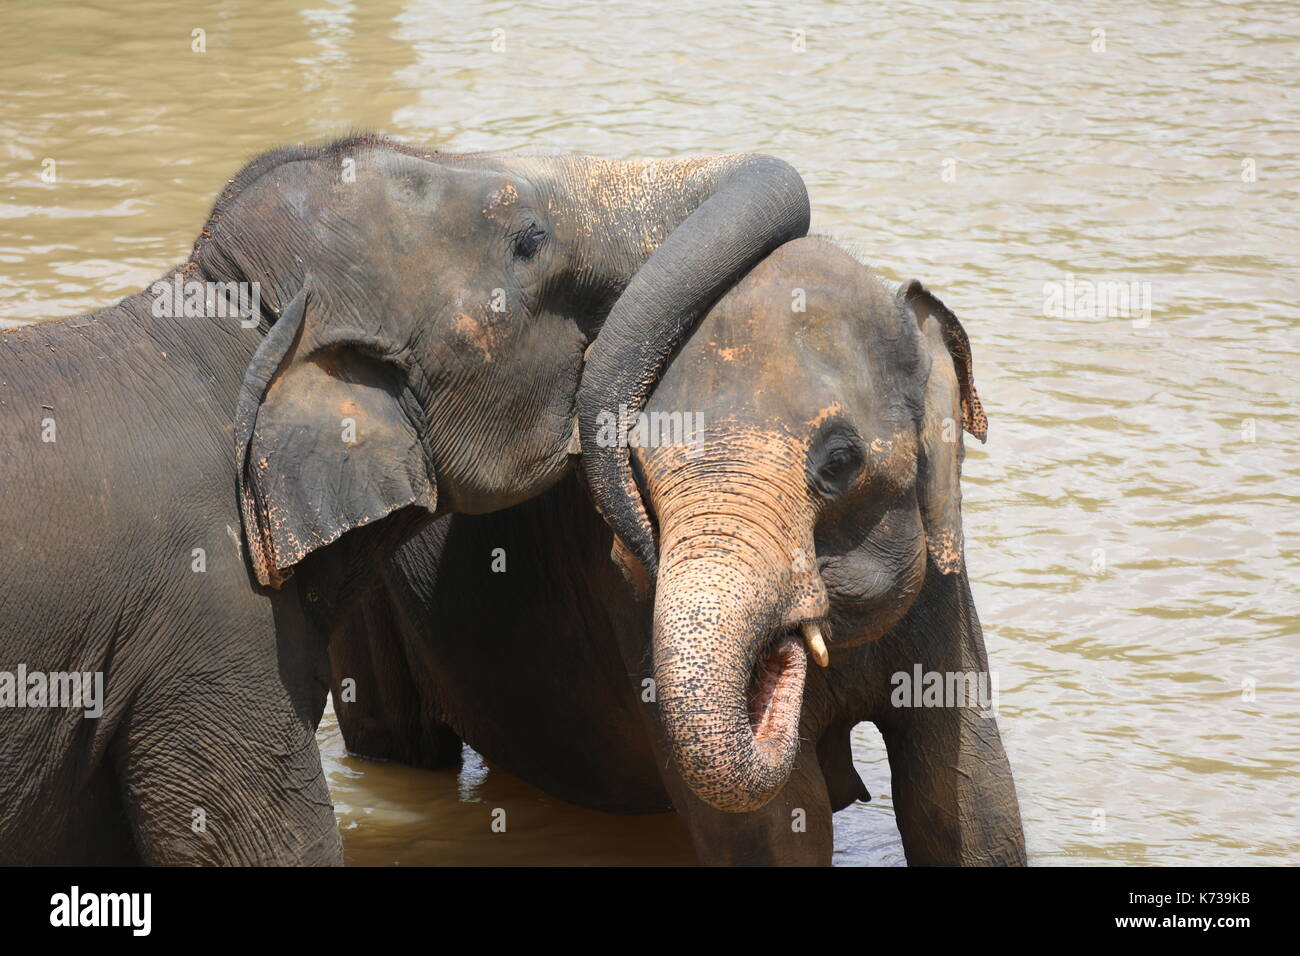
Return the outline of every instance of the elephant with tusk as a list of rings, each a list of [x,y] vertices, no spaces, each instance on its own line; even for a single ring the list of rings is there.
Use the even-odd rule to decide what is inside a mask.
[[[853,766],[850,733],[858,722],[874,721],[887,744],[898,825],[910,864],[1022,864],[1025,852],[1014,782],[989,701],[979,694],[899,693],[919,672],[961,690],[987,686],[989,668],[965,567],[960,504],[963,429],[983,439],[988,425],[975,387],[970,343],[957,317],[918,281],[891,290],[843,250],[821,239],[798,239],[779,247],[722,298],[679,349],[648,396],[646,415],[691,415],[703,431],[691,441],[599,442],[585,430],[583,473],[604,475],[599,493],[575,477],[534,502],[487,517],[457,516],[438,522],[401,548],[385,569],[383,601],[339,625],[331,645],[335,680],[357,678],[355,701],[338,704],[342,730],[352,751],[432,766],[456,756],[448,741],[458,735],[503,768],[564,799],[620,813],[675,808],[686,820],[701,860],[712,863],[829,863],[832,813],[867,794]],[[614,408],[609,377],[587,374],[579,400],[579,419]],[[806,830],[789,825],[798,810],[808,815]]]
[[[504,509],[546,491],[569,471],[583,354],[607,332],[635,338],[631,354],[597,348],[587,365],[594,373],[611,363],[638,383],[621,400],[636,407],[674,347],[721,292],[772,249],[808,229],[808,199],[800,176],[783,160],[751,154],[636,162],[497,154],[453,155],[360,135],[323,146],[280,149],[255,159],[223,189],[187,260],[147,290],[87,316],[19,328],[0,335],[0,849],[0,864],[151,863],[340,863],[341,848],[314,738],[326,699],[326,634],[334,619],[359,601],[383,556],[437,515]],[[87,675],[101,701],[50,701],[43,688],[51,675]],[[11,706],[17,673],[40,682],[40,704]]]

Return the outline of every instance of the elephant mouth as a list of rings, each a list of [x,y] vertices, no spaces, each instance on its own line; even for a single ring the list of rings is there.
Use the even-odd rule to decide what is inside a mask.
[[[756,744],[773,743],[788,740],[796,733],[800,717],[807,665],[807,655],[802,638],[796,632],[782,632],[773,636],[757,656],[752,672],[747,694],[747,704],[750,728]]]

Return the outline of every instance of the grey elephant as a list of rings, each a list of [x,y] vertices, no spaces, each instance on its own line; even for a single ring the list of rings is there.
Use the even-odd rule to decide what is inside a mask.
[[[546,490],[568,471],[576,433],[575,397],[585,352],[603,325],[624,329],[640,343],[634,355],[599,358],[645,375],[627,399],[636,406],[666,356],[717,295],[771,248],[807,228],[807,195],[797,174],[782,161],[756,154],[645,162],[438,153],[361,136],[324,146],[278,150],[254,160],[224,189],[186,262],[147,290],[99,312],[0,334],[0,735],[0,863],[338,863],[342,853],[313,735],[328,691],[328,625],[364,591],[382,556],[436,515],[502,509]]]
[[[612,506],[643,521],[616,541],[593,507],[589,488],[575,476],[535,501],[493,515],[442,518],[403,546],[385,569],[382,595],[339,624],[331,642],[336,709],[350,751],[430,767],[455,762],[461,738],[503,768],[563,799],[611,812],[679,811],[701,859],[709,863],[826,864],[832,857],[832,812],[868,795],[854,768],[849,734],[859,721],[875,722],[887,746],[898,827],[909,864],[1022,864],[1026,855],[1012,775],[986,695],[989,666],[965,568],[960,509],[961,427],[983,436],[987,426],[975,387],[968,339],[954,314],[916,281],[893,293],[844,251],[820,239],[787,242],[752,271],[706,316],[657,383],[627,460],[633,499]],[[933,695],[930,679],[909,687],[917,674],[961,677],[962,700]],[[611,544],[625,575],[654,597],[638,602],[610,559]],[[691,423],[649,442],[645,424]],[[608,397],[587,395],[588,407],[608,408]],[[621,444],[604,440],[592,449],[605,456]]]

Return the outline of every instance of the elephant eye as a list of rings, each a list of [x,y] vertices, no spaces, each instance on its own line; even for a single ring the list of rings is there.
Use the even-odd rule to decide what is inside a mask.
[[[809,468],[811,483],[820,493],[828,497],[835,497],[844,493],[852,487],[865,461],[860,444],[843,434],[836,434],[829,437],[815,457],[816,465]]]
[[[514,256],[521,259],[531,259],[536,253],[548,235],[545,230],[535,222],[531,221],[512,235]]]

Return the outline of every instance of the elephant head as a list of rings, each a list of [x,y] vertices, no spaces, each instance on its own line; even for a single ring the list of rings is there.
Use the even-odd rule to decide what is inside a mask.
[[[983,660],[982,638],[965,586],[959,484],[963,427],[983,440],[987,424],[974,385],[969,344],[957,317],[917,281],[891,291],[848,254],[824,240],[802,239],[783,245],[746,276],[712,309],[664,372],[631,437],[634,489],[654,521],[659,543],[654,609],[653,662],[661,722],[680,772],[695,794],[714,808],[738,812],[759,809],[783,787],[797,754],[808,657],[829,670],[817,675],[820,688],[855,655],[888,643],[907,615],[928,598],[935,645],[970,648],[963,660]],[[1019,834],[1014,792],[997,783],[977,799],[1010,805],[1014,820],[1004,832]],[[634,577],[651,578],[635,547],[623,540],[614,549]],[[988,750],[995,773],[1006,765],[999,743]],[[944,740],[928,741],[940,763]],[[915,784],[957,791],[951,782]],[[967,601],[949,600],[948,591],[967,593]],[[965,740],[957,727],[950,743]]]
[[[453,156],[360,137],[323,147],[269,153],[246,168],[221,195],[191,257],[196,279],[256,283],[272,326],[247,369],[235,421],[239,493],[251,564],[260,583],[278,587],[304,557],[348,531],[410,506],[418,514],[494,511],[539,494],[564,474],[576,433],[575,397],[586,351],[604,322],[617,340],[637,339],[630,356],[604,350],[591,361],[652,381],[661,360],[724,289],[777,244],[807,231],[808,201],[801,179],[787,164],[766,156],[738,155],[653,162],[611,162],[585,157],[533,158],[499,154]]]

